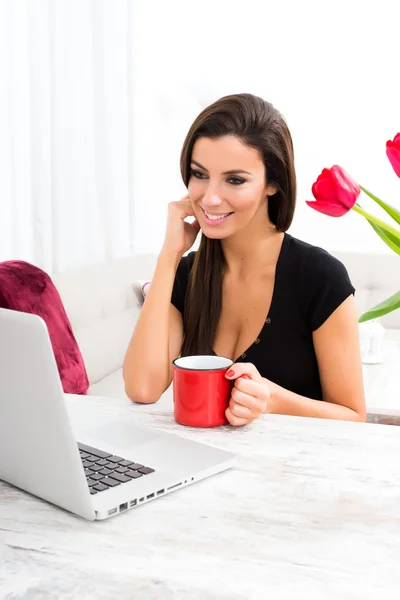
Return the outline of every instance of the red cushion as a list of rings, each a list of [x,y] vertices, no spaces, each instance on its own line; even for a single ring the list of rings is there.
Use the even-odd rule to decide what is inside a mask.
[[[10,261],[0,262],[0,307],[23,312],[36,314],[43,318],[47,325],[64,392],[74,394],[86,394],[89,383],[83,359],[59,294],[49,275],[37,267],[24,261]]]

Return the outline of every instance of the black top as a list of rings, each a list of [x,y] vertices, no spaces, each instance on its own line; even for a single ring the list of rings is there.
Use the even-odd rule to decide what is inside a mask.
[[[324,250],[297,239],[285,233],[276,268],[273,294],[270,308],[263,327],[258,337],[236,362],[250,362],[254,364],[262,376],[291,391],[310,398],[322,400],[322,393],[317,362],[313,344],[312,332],[318,329],[335,310],[349,295],[354,294],[355,289],[351,283],[346,269],[341,262]],[[184,302],[189,274],[193,264],[195,252],[192,252],[180,260],[173,288],[171,303],[184,315]]]

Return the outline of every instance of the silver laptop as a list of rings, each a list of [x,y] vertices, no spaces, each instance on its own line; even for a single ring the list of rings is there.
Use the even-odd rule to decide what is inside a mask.
[[[105,519],[177,490],[229,468],[234,464],[235,458],[233,454],[171,434],[166,434],[135,426],[121,419],[115,419],[111,398],[109,411],[104,411],[93,409],[79,407],[79,399],[67,406],[46,325],[43,319],[35,315],[0,308],[0,479],[89,520]]]

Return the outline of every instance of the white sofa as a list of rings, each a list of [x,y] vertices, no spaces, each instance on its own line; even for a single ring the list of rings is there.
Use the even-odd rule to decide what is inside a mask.
[[[350,278],[356,290],[355,298],[359,316],[380,302],[397,292],[400,288],[400,256],[393,253],[384,255],[370,254],[361,254],[346,252],[335,252],[334,255],[343,262],[349,272]],[[381,318],[381,322],[387,331],[387,337],[400,342],[400,310],[396,310]]]
[[[133,284],[138,280],[151,279],[156,263],[156,256],[148,254],[135,256],[98,265],[53,275],[53,280],[60,294],[85,361],[90,383],[89,394],[110,397],[125,397],[122,369],[124,355],[142,304],[141,289]],[[395,292],[400,287],[400,257],[394,255],[361,255],[346,253],[336,253],[336,255],[347,267],[356,290],[357,307],[360,314],[366,310]],[[390,338],[400,341],[400,309],[384,317],[382,321]]]
[[[124,384],[122,376],[123,359],[142,304],[141,290],[134,285],[137,280],[150,278],[154,270],[157,258],[155,255],[144,254],[88,267],[54,274],[52,278],[61,296],[73,330],[83,356],[90,383],[88,394],[109,397],[125,397]]]

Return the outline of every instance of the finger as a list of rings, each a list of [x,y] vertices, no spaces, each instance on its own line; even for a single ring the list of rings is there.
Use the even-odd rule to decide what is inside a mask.
[[[180,207],[185,206],[188,204],[191,204],[191,200],[189,196],[190,195],[187,195],[176,201],[172,201],[169,203],[171,207],[172,206],[176,206]]]
[[[231,409],[228,407],[225,412],[226,417],[229,423],[233,426],[237,427],[246,425],[249,422],[245,419],[236,417],[236,416],[232,414]]]
[[[194,213],[191,200],[190,200],[189,196],[186,196],[178,201],[174,201],[169,204],[172,210],[178,210],[181,218],[184,219],[187,217],[194,216]]]
[[[238,390],[234,388],[231,393],[231,397],[232,401],[241,406],[257,414],[261,413],[265,402],[257,397],[248,394]]]
[[[254,412],[248,407],[240,404],[232,400],[231,399],[229,406],[231,413],[236,417],[245,419],[249,421],[253,420],[259,416],[259,413]]]
[[[265,381],[250,380],[242,378],[235,379],[233,390],[237,390],[246,394],[247,395],[252,396],[262,401],[267,401],[270,396],[270,391],[268,385]]]
[[[261,380],[262,379],[260,374],[256,368],[252,363],[236,363],[232,365],[225,375],[227,379],[234,380],[245,375],[251,376],[249,378]]]
[[[200,226],[200,225],[196,218],[191,224],[194,229],[197,233],[199,232],[201,227]]]
[[[190,200],[183,202],[180,207],[181,211],[181,217],[184,219],[188,217],[194,217],[194,212],[192,204]]]

